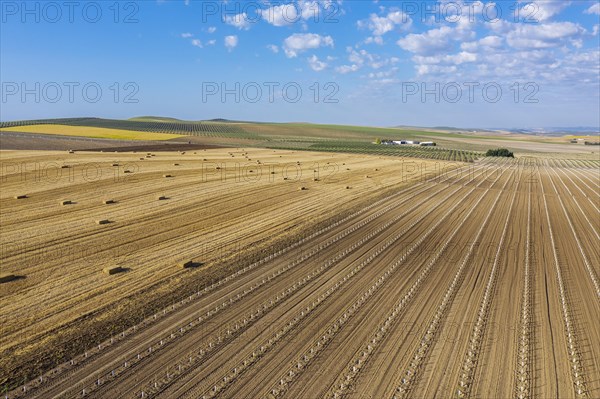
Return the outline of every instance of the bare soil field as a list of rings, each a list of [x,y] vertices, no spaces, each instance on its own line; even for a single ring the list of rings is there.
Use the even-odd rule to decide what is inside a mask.
[[[247,149],[216,149],[193,152],[146,155],[127,153],[75,153],[3,151],[1,207],[2,272],[24,277],[0,286],[0,355],[4,360],[0,376],[7,384],[7,397],[178,398],[451,398],[585,398],[600,397],[600,175],[590,161],[546,159],[486,160],[467,165],[335,154]],[[102,274],[103,268],[121,266],[125,271],[114,275]]]

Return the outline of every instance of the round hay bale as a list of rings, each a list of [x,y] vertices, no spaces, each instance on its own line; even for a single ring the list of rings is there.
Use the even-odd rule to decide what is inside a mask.
[[[180,263],[180,268],[184,269],[191,268],[194,266],[194,262],[191,260],[189,261],[187,261]]]
[[[117,267],[107,267],[103,269],[103,273],[108,275],[112,275],[120,273],[125,271],[125,269],[120,266],[115,266]]]

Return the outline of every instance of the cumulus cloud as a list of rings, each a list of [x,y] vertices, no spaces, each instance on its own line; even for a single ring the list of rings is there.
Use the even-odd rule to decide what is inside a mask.
[[[366,66],[376,70],[386,66],[397,64],[401,60],[396,57],[385,58],[376,54],[372,54],[363,49],[357,50],[351,47],[347,47],[346,50],[348,54],[348,58],[349,64],[340,66],[336,68],[337,72],[344,74],[357,71]]]
[[[547,21],[561,12],[571,4],[571,1],[559,0],[535,0],[537,1],[527,2],[515,10],[515,20],[519,21],[534,22],[542,22]]]
[[[587,32],[581,26],[572,22],[550,22],[541,24],[512,24],[512,28],[506,36],[507,43],[512,47],[518,49],[539,49],[557,47],[576,43]]]
[[[240,13],[242,14],[232,15],[225,15],[224,20],[225,23],[232,26],[236,27],[237,29],[244,30],[249,30],[250,28],[250,21],[247,14],[245,13]]]
[[[441,64],[443,63],[448,64],[459,65],[465,63],[471,63],[477,61],[478,57],[476,53],[473,53],[465,51],[462,51],[456,54],[439,55],[433,56],[421,56],[417,55],[413,57],[413,61],[414,61],[418,64],[428,65]]]
[[[196,47],[202,48],[203,47],[202,42],[198,39],[192,39],[191,42],[192,45]]]
[[[299,21],[301,17],[297,8],[295,4],[282,4],[263,9],[258,11],[259,15],[266,21],[271,25],[279,27],[289,25]]]
[[[394,67],[390,69],[385,71],[372,72],[367,75],[369,79],[384,79],[389,78],[393,76],[397,73],[399,69],[396,67]]]
[[[360,68],[358,65],[354,64],[350,65],[345,65],[339,66],[335,68],[336,72],[343,74],[346,74],[351,72],[355,72],[359,70]]]
[[[371,14],[367,20],[358,21],[359,28],[366,28],[370,30],[373,36],[369,38],[369,42],[374,42],[380,44],[382,43],[381,35],[382,36],[398,27],[404,30],[409,28],[412,24],[412,20],[409,15],[406,14],[401,11],[390,11],[385,16],[380,16],[376,14]]]
[[[409,34],[397,41],[397,44],[403,49],[410,52],[418,54],[429,54],[444,50],[448,48],[449,42],[454,32],[453,28],[446,26],[442,26],[442,27],[430,30],[421,34]]]
[[[183,38],[189,38],[193,37],[193,34],[191,33],[182,33],[181,36]]]
[[[212,26],[208,28],[207,31],[207,32],[211,34],[215,32],[216,32],[217,28],[213,26]]]
[[[310,49],[328,46],[333,48],[334,44],[334,39],[330,36],[322,36],[318,34],[310,33],[301,34],[297,33],[288,37],[284,40],[283,47],[285,53],[288,58],[294,58],[300,53]]]
[[[584,11],[587,14],[591,14],[600,15],[600,3],[596,3],[594,4]]]
[[[461,43],[461,49],[465,51],[474,52],[481,50],[488,51],[493,51],[497,49],[502,48],[504,42],[502,37],[493,35],[489,35],[477,41],[465,42]]]
[[[311,69],[318,72],[324,70],[328,65],[326,62],[320,61],[316,55],[312,55],[312,56],[308,58],[309,65]]]
[[[340,3],[328,0],[297,0],[299,1],[286,4],[282,4],[274,5],[264,9],[257,10],[258,14],[267,22],[272,25],[278,27],[291,25],[295,23],[309,21],[307,20],[321,21],[324,17],[323,10],[328,10],[335,4]],[[327,12],[334,13],[335,9]],[[331,17],[328,13],[327,17]]]
[[[238,37],[235,35],[229,35],[224,38],[224,42],[225,46],[228,50],[228,51],[232,51],[238,44]]]
[[[267,48],[273,52],[274,53],[279,53],[279,47],[277,45],[269,44],[271,45],[267,45]]]
[[[383,38],[380,36],[371,36],[364,40],[365,45],[366,44],[375,43],[381,45],[383,44]]]

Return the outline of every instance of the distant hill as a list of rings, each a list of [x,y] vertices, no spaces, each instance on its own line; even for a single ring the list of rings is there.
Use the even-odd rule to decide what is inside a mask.
[[[175,118],[168,117],[150,116],[138,116],[140,117],[135,117],[127,119],[127,120],[131,121],[144,122],[182,122],[182,120]]]
[[[600,134],[600,129],[593,127],[547,127],[543,128],[521,128],[505,129],[513,133],[529,135],[545,136],[550,137],[559,137],[567,135],[589,135],[596,136]]]

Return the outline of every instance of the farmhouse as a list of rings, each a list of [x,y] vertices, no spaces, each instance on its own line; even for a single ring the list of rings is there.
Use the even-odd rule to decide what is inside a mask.
[[[415,140],[383,140],[382,139],[381,144],[388,145],[411,145],[432,146],[436,146],[436,143],[432,142],[422,142]]]

